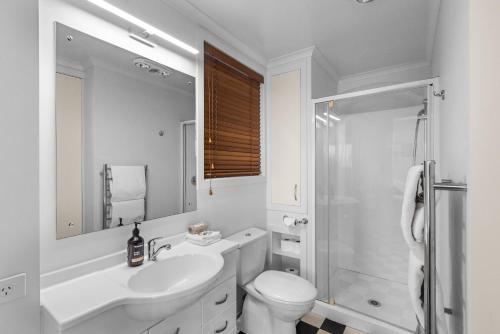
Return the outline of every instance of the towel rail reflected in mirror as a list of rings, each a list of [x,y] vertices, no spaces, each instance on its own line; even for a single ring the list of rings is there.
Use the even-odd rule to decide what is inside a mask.
[[[57,239],[118,227],[138,221],[150,220],[196,210],[196,167],[195,144],[195,78],[62,24],[56,22],[56,73],[55,102],[57,160],[56,164],[57,182],[56,202],[57,222]],[[119,172],[120,178],[109,176]]]

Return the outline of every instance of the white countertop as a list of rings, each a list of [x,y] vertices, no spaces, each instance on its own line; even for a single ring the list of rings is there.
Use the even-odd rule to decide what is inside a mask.
[[[62,331],[112,308],[125,304],[130,294],[130,290],[126,285],[120,284],[117,280],[111,278],[117,274],[129,277],[142,269],[144,265],[134,268],[128,267],[126,263],[103,270],[98,271],[42,289],[40,294],[42,311],[50,315]],[[198,246],[185,241],[172,247],[172,249],[159,254],[158,260],[178,254],[190,252],[195,253],[209,253],[222,255],[238,248],[238,243],[223,239],[215,243],[207,246]]]

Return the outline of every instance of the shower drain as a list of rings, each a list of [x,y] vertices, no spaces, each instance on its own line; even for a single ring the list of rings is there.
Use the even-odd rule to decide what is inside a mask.
[[[379,307],[381,307],[381,303],[378,301],[374,299],[370,299],[367,301],[370,306],[378,308]]]

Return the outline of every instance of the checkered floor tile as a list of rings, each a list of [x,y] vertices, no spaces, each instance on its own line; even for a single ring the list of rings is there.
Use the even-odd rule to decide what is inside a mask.
[[[364,334],[363,332],[347,327],[346,326],[323,317],[313,313],[309,313],[300,320],[297,325],[297,334]],[[238,334],[244,334],[242,331]]]

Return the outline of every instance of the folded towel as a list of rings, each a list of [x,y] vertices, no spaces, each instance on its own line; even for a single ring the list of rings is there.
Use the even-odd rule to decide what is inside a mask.
[[[421,175],[423,171],[423,166],[421,165],[410,167],[408,172],[406,182],[402,205],[401,226],[403,236],[410,249],[420,261],[424,260],[423,236],[424,234],[424,209],[422,203],[417,203],[416,198]]]
[[[186,233],[186,238],[188,241],[198,245],[205,246],[214,243],[218,241],[222,238],[221,233],[218,231],[206,231],[201,234],[194,234]]]
[[[125,225],[131,224],[135,222],[140,222],[144,220],[145,212],[144,203],[144,199],[136,199],[136,200],[116,202],[111,202],[112,214],[112,220],[109,228],[113,227],[118,226],[120,222],[120,217],[122,220],[122,224]]]
[[[140,199],[144,199],[146,195],[146,188],[145,165],[140,166],[111,166],[112,181],[110,183],[111,199],[113,202],[126,201]]]

